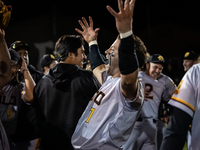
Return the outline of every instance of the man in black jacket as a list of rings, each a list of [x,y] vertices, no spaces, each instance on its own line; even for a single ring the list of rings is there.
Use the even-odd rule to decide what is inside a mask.
[[[18,117],[17,127],[16,132],[13,136],[13,140],[17,143],[15,143],[18,148],[18,149],[22,150],[33,149],[35,146],[36,139],[39,138],[39,133],[37,127],[36,117],[35,110],[31,105],[27,105],[24,101],[19,112]],[[28,44],[21,41],[15,41],[10,45],[10,49],[17,51],[20,55],[22,57],[23,57],[26,63],[27,67],[26,69],[28,69],[32,77],[36,84],[43,76],[43,73],[35,69],[35,68],[33,65],[29,64],[29,57],[28,53],[30,49],[29,45]],[[19,74],[19,79],[20,81],[24,81],[24,77],[23,74]]]
[[[100,85],[94,76],[92,72],[83,69],[83,62],[86,58],[84,50],[84,44],[82,36],[70,35],[65,35],[60,37],[56,43],[55,49],[59,58],[59,63],[54,67],[39,81],[34,90],[34,98],[38,123],[39,130],[41,135],[41,145],[44,150],[73,150],[71,143],[71,137],[75,129],[77,123],[88,103],[91,99],[95,92],[99,89]]]

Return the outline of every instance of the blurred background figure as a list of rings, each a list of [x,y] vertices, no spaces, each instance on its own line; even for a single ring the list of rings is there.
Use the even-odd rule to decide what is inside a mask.
[[[42,68],[42,71],[44,75],[52,68],[57,64],[57,60],[55,59],[54,55],[50,54],[45,54],[47,55],[44,55],[40,61],[40,64]]]
[[[23,102],[20,109],[17,120],[17,124],[16,131],[12,138],[15,143],[20,150],[31,150],[35,147],[36,139],[39,138],[39,132],[38,132],[36,116],[34,107],[31,106],[33,105],[28,105],[24,102]],[[37,84],[39,80],[43,77],[44,74],[36,69],[34,66],[29,63],[29,51],[31,50],[30,46],[26,43],[21,41],[15,41],[10,45],[10,49],[11,49],[19,53],[22,58],[24,58],[27,68],[36,84]],[[24,77],[22,73],[19,73],[19,82],[24,81]]]
[[[184,70],[185,72],[189,70],[193,65],[197,63],[198,55],[198,54],[193,51],[188,51],[190,52],[186,52],[183,58],[183,64]]]

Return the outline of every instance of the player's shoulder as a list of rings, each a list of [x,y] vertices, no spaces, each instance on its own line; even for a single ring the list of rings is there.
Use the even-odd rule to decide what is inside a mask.
[[[192,74],[197,73],[200,77],[199,71],[200,73],[200,63],[196,64],[194,64],[187,72],[186,74]]]
[[[138,78],[142,78],[148,75],[143,71],[139,71],[138,76]]]
[[[173,82],[173,80],[172,80],[170,76],[169,78],[169,76],[162,73],[161,73],[160,77],[157,79],[160,81],[169,81]]]
[[[183,78],[183,81],[188,80],[195,84],[199,83],[200,79],[200,63],[198,64],[196,64],[191,67],[185,74]]]

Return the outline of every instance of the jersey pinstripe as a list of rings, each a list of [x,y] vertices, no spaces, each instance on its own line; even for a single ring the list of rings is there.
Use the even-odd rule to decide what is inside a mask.
[[[177,92],[173,94],[172,98],[169,102],[169,104],[173,106],[178,108],[187,113],[193,118],[192,125],[191,130],[192,128],[191,137],[191,142],[190,149],[192,150],[199,149],[200,137],[199,139],[200,131],[200,64],[195,64],[197,65],[194,65],[187,71],[179,85],[179,88]]]
[[[80,149],[84,150],[88,149],[97,150],[106,150],[110,149],[115,150],[115,149],[119,150],[120,148],[126,141],[130,135],[134,124],[139,114],[143,101],[143,90],[142,85],[138,81],[138,88],[137,95],[136,99],[132,101],[128,100],[125,100],[125,98],[121,92],[121,83],[120,85],[121,78],[112,78],[110,75],[105,82],[91,100],[79,121],[76,127],[76,129],[72,137],[72,143],[75,149]],[[135,107],[131,107],[131,103],[135,103]]]

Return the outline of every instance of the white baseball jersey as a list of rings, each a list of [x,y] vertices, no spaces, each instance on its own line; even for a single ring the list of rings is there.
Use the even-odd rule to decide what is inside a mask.
[[[158,120],[158,111],[161,100],[168,100],[176,89],[176,87],[171,78],[163,74],[161,74],[159,78],[156,80],[155,80],[148,75],[143,71],[140,71],[138,77],[141,82],[142,82],[144,89],[144,90],[148,92],[149,93],[145,95],[145,99],[148,101],[145,101],[143,107],[142,106],[141,117],[144,118],[152,118],[156,120]]]
[[[127,140],[132,130],[134,124],[137,119],[140,112],[144,97],[143,93],[144,93],[142,86],[140,82],[138,82],[138,88],[136,97],[133,101],[125,99],[121,91],[121,78],[113,78],[110,75],[105,82],[93,97],[89,103],[78,123],[75,131],[72,137],[72,144],[75,149],[79,149],[86,150],[88,149],[93,150],[119,150],[121,147]]]
[[[186,73],[182,79],[178,87],[179,88],[177,92],[173,94],[172,98],[169,102],[169,104],[178,108],[190,115],[193,119],[192,124],[191,130],[192,128],[191,137],[191,141],[190,150],[195,150],[199,149],[200,145],[200,137],[199,139],[200,133],[200,64],[195,64],[197,65],[193,65]]]
[[[15,133],[16,126],[17,120],[17,116],[20,104],[22,103],[21,97],[21,93],[24,89],[25,87],[23,83],[18,84],[20,85],[14,85],[8,84],[2,88],[0,96],[0,111],[1,119],[7,134],[9,135]]]

